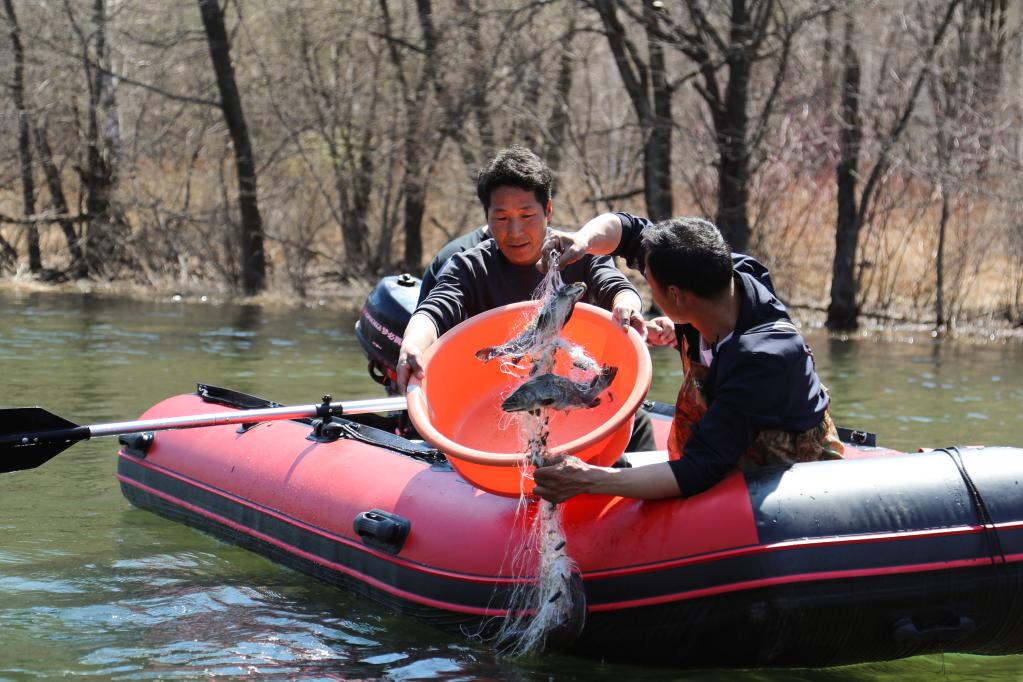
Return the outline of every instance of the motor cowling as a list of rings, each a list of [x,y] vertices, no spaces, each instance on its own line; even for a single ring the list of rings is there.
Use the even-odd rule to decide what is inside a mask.
[[[355,324],[355,334],[369,362],[368,369],[370,376],[384,387],[390,395],[398,394],[396,383],[396,366],[403,333],[417,305],[421,280],[406,273],[401,275],[384,277],[369,295]]]

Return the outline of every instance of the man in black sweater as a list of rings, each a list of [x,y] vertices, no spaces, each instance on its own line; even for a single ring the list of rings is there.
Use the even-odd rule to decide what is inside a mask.
[[[439,336],[464,320],[493,308],[530,299],[544,275],[534,267],[539,258],[553,208],[551,171],[534,153],[522,147],[515,146],[501,151],[479,172],[476,191],[485,212],[490,237],[472,248],[452,254],[439,273],[436,284],[420,302],[404,333],[397,365],[398,386],[404,391],[412,374],[422,377],[421,356]],[[638,292],[608,256],[583,255],[561,273],[566,284],[581,281],[587,285],[586,301],[611,311],[623,326],[631,325],[645,335],[646,324],[640,312],[642,304]]]
[[[489,227],[485,224],[470,232],[448,242],[436,255],[424,272],[421,282],[417,305],[422,302],[437,283],[440,272],[452,255],[469,250],[490,238]]]
[[[540,256],[553,208],[551,171],[532,151],[516,146],[501,151],[479,172],[476,191],[487,220],[487,231],[477,230],[463,238],[478,243],[468,249],[461,241],[435,273],[436,281],[420,299],[419,304],[405,330],[396,367],[398,387],[404,392],[412,375],[422,377],[421,357],[441,335],[459,323],[477,314],[505,305],[530,299],[544,276],[535,266]],[[647,323],[640,312],[642,304],[639,294],[609,256],[583,255],[561,272],[564,283],[583,282],[587,285],[585,301],[609,310],[623,326],[632,326],[651,341],[662,344],[674,342],[674,332],[663,324]],[[641,413],[637,417],[628,451],[653,449],[654,443],[649,418]]]
[[[581,493],[609,494],[646,499],[695,495],[714,485],[732,469],[842,457],[842,447],[828,412],[829,396],[817,375],[812,353],[776,296],[766,267],[748,256],[731,253],[717,228],[706,220],[679,217],[654,225],[650,221],[623,213],[608,213],[591,220],[576,233],[554,233],[543,248],[561,252],[560,262],[568,267],[584,254],[612,254],[626,257],[633,267],[642,267],[656,304],[675,322],[682,356],[684,378],[669,439],[669,462],[624,470],[596,467],[574,458],[535,471],[535,493],[555,503]]]

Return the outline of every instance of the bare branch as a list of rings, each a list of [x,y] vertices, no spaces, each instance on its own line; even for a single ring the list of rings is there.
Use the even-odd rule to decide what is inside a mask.
[[[45,212],[17,218],[0,213],[0,224],[29,225],[62,221],[81,222],[88,222],[92,217],[87,213],[71,214],[52,212]]]

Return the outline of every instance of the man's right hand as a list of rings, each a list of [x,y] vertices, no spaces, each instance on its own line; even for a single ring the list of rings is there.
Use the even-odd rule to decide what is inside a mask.
[[[542,246],[541,257],[537,264],[538,269],[542,272],[547,273],[551,252],[559,253],[558,270],[563,270],[565,266],[577,261],[587,253],[588,241],[583,233],[578,232],[572,233],[549,229]]]
[[[537,265],[542,273],[548,270],[549,254],[553,251],[560,253],[558,270],[577,261],[588,253],[595,255],[611,255],[620,244],[623,226],[620,218],[612,213],[604,213],[590,220],[577,231],[572,233],[549,229],[542,247],[541,258]]]
[[[424,375],[420,360],[421,352],[417,349],[407,349],[403,346],[400,352],[396,368],[396,379],[398,388],[402,395],[406,394],[408,384],[413,376],[421,380]]]
[[[404,395],[407,391],[407,387],[413,376],[421,380],[425,377],[422,363],[426,351],[437,339],[437,332],[433,322],[429,317],[423,314],[414,314],[405,330],[399,351],[397,364],[395,369],[397,388]]]

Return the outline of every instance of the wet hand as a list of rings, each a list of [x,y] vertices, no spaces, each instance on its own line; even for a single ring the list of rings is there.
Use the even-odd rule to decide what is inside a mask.
[[[551,252],[559,253],[558,269],[562,270],[568,265],[577,261],[587,253],[588,244],[584,238],[577,233],[570,233],[557,230],[549,229],[541,249],[541,257],[536,266],[542,272],[547,272]]]
[[[619,324],[625,330],[630,326],[637,331],[644,340],[647,338],[647,324],[640,312],[630,305],[616,305],[612,312],[613,321]]]
[[[674,346],[677,342],[674,322],[669,318],[665,316],[659,316],[645,323],[646,335],[646,341],[649,346]]]
[[[594,472],[594,468],[575,457],[568,456],[558,463],[550,466],[540,467],[534,470],[533,474],[535,485],[533,492],[542,498],[555,504],[563,502],[578,494],[588,492],[590,475]]]
[[[420,380],[424,378],[424,372],[421,365],[420,358],[422,353],[417,347],[408,347],[402,346],[399,353],[398,362],[396,368],[396,382],[399,390],[402,395],[407,394],[407,385],[413,376]]]

